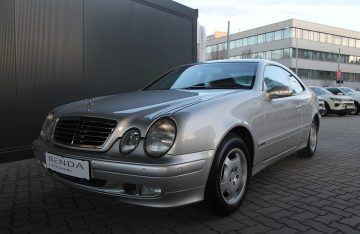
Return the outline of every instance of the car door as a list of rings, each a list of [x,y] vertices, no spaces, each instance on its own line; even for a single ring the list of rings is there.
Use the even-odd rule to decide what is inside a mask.
[[[264,109],[266,124],[266,140],[263,144],[267,159],[280,155],[287,152],[296,147],[299,141],[302,123],[302,110],[301,99],[297,92],[293,90],[294,94],[292,96],[272,99],[264,102]],[[291,87],[290,78],[284,69],[278,66],[272,65],[265,66],[264,75],[264,80],[267,91],[268,90],[275,86],[287,86]]]
[[[298,145],[303,143],[307,141],[309,136],[310,126],[313,120],[313,109],[314,107],[311,92],[306,91],[305,87],[303,86],[301,82],[299,82],[298,78],[293,75],[289,72],[285,71],[286,75],[289,77],[290,85],[293,91],[293,96],[298,102],[300,106],[301,104],[301,125],[299,131],[299,140]]]

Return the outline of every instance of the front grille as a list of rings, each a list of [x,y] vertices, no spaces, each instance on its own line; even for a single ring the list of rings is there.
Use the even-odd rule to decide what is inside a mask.
[[[95,117],[69,116],[59,118],[59,119],[56,125],[54,133],[53,138],[56,142],[67,145],[86,148],[99,148],[104,145],[106,141],[109,137],[117,125],[117,122],[118,121]]]

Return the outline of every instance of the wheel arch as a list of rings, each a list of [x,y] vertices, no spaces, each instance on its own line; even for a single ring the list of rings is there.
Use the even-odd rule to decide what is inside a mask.
[[[226,133],[218,144],[219,145],[221,144],[223,140],[227,138],[228,135],[233,134],[234,134],[240,137],[245,143],[249,151],[251,163],[251,167],[253,166],[254,158],[255,151],[254,140],[253,136],[250,130],[246,127],[242,125],[238,125],[233,127]]]

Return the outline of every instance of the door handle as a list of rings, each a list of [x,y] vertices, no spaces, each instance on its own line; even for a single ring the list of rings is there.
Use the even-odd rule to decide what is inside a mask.
[[[297,108],[298,110],[302,108],[300,107],[303,105],[300,104],[296,106],[296,110]]]

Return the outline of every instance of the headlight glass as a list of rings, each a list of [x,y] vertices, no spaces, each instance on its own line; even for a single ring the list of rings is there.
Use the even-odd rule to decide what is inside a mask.
[[[122,153],[127,154],[133,151],[138,146],[140,139],[140,131],[136,129],[131,129],[127,131],[123,136],[120,143],[120,149]]]
[[[53,112],[50,112],[47,116],[42,126],[42,128],[40,134],[40,138],[45,139],[45,138],[49,138],[50,130],[50,125],[51,125],[54,118],[54,116]]]
[[[333,98],[329,98],[332,100],[337,102],[341,102],[342,100],[343,99]]]
[[[153,125],[152,125],[148,131],[145,141],[145,150],[149,156],[156,157],[160,157],[167,153],[169,151],[173,144],[175,140],[176,134],[176,127],[175,123],[171,119],[165,118],[157,120]]]

